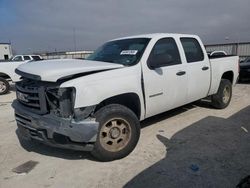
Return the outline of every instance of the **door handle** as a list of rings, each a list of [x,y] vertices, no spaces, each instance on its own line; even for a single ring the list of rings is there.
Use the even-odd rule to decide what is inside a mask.
[[[181,76],[186,74],[186,72],[184,71],[180,71],[176,73],[177,76]]]
[[[209,67],[205,66],[203,67],[202,68],[203,72],[204,71],[209,69]]]

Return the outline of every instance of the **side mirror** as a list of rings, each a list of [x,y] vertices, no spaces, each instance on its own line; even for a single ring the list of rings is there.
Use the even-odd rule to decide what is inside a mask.
[[[168,54],[156,54],[158,55],[154,55],[149,58],[149,60],[148,64],[151,69],[154,69],[168,65],[173,63],[173,61],[174,61],[172,56]]]

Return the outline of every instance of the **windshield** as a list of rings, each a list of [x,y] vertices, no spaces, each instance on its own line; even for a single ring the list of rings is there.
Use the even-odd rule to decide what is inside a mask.
[[[13,61],[23,61],[22,56],[15,56],[10,60]]]
[[[125,39],[108,42],[99,48],[92,54],[86,60],[102,61],[111,63],[115,63],[125,65],[127,66],[136,64],[140,59],[147,45],[150,40],[149,38],[135,38],[131,39]]]

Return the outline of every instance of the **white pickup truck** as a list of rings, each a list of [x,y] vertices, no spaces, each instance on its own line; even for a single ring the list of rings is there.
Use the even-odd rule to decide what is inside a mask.
[[[27,62],[31,61],[35,61],[42,60],[41,56],[37,55],[17,55],[8,60],[0,61],[0,95],[2,95],[8,93],[9,89],[9,81],[11,81],[15,82],[20,81],[20,76],[15,73],[15,69],[20,65]]]
[[[136,147],[140,134],[140,121],[155,115],[200,99],[210,96],[214,107],[220,109],[227,107],[230,102],[232,94],[232,86],[236,84],[238,76],[238,64],[239,58],[235,56],[209,59],[205,49],[199,37],[194,35],[172,34],[148,34],[117,39],[107,42],[85,60],[53,60],[36,63],[24,64],[15,71],[22,76],[22,80],[16,84],[17,98],[12,105],[15,110],[15,115],[20,135],[26,138],[30,138],[57,147],[89,151],[99,160],[106,161],[118,159],[126,156]]]

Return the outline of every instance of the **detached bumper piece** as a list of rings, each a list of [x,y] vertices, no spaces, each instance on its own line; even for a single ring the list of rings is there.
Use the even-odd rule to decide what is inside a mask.
[[[45,115],[39,115],[26,110],[16,99],[11,106],[15,109],[15,116],[19,131],[20,136],[26,139],[33,139],[54,147],[69,149],[84,151],[90,151],[93,149],[93,145],[96,140],[99,125],[100,124],[93,120],[85,120],[77,122],[71,119],[66,119],[58,117],[54,115],[49,114]]]

